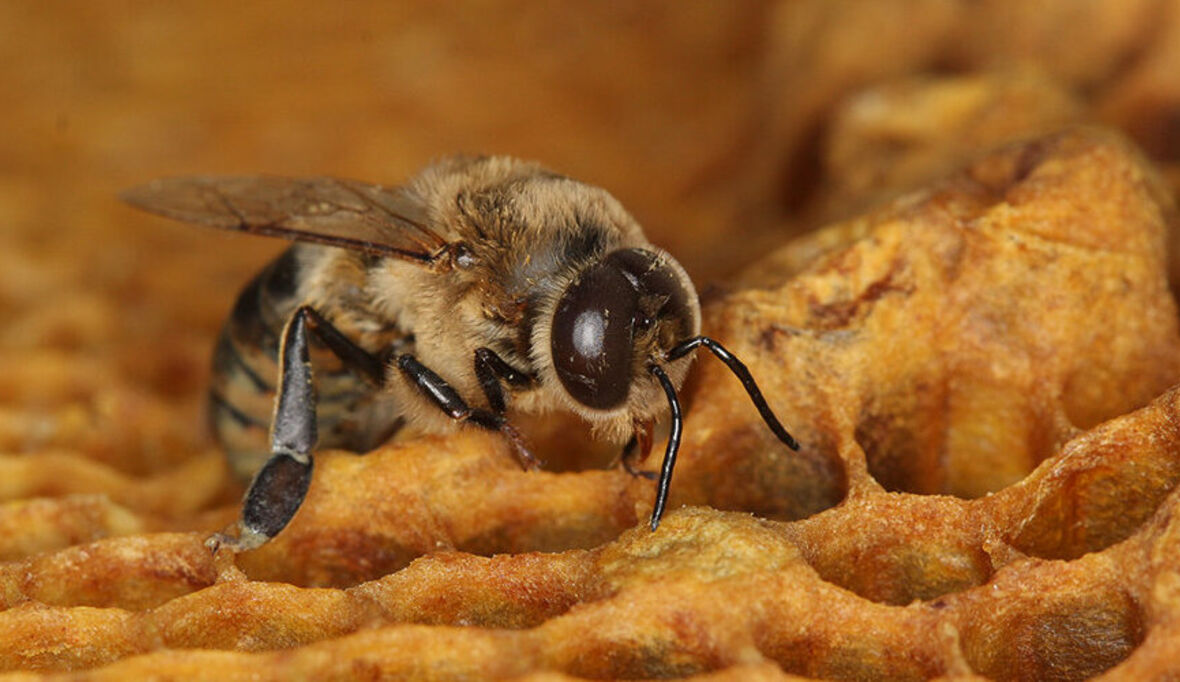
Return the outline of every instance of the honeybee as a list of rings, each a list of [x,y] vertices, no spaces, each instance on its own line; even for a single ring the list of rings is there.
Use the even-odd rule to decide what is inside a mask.
[[[310,484],[316,446],[364,452],[381,443],[408,421],[431,432],[468,425],[504,434],[526,469],[538,463],[505,415],[509,401],[522,412],[567,409],[591,424],[593,436],[625,444],[620,460],[633,475],[632,456],[646,456],[651,447],[651,426],[667,406],[672,420],[649,527],[655,531],[665,508],[683,425],[678,393],[697,347],[709,349],[735,373],[771,431],[792,450],[799,447],[770,409],[745,366],[713,339],[700,335],[700,302],[689,276],[671,256],[648,241],[637,223],[608,192],[554,173],[537,164],[504,157],[452,157],[429,166],[403,185],[392,187],[334,178],[188,177],[160,179],[124,192],[125,201],[146,211],[187,222],[295,241],[243,289],[217,341],[209,396],[211,423],[234,471],[250,482],[235,536],[218,533],[208,545],[242,551],[257,548],[279,533],[296,513]]]

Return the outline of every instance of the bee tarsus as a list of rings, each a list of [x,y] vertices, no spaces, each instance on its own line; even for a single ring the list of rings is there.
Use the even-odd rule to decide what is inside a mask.
[[[524,469],[536,468],[540,463],[527,447],[517,431],[508,422],[505,414],[504,400],[499,382],[493,374],[490,381],[480,380],[481,385],[488,394],[489,401],[494,405],[498,402],[499,408],[485,409],[471,407],[449,383],[410,354],[403,354],[397,358],[397,367],[427,399],[452,419],[481,427],[487,430],[501,432],[509,441]],[[476,368],[481,367],[477,353]],[[501,359],[500,364],[509,367]]]
[[[259,472],[246,495],[240,522],[240,532],[233,548],[238,551],[253,549],[267,542],[285,528],[300,507],[310,485],[314,463],[311,454],[280,453],[271,457]]]

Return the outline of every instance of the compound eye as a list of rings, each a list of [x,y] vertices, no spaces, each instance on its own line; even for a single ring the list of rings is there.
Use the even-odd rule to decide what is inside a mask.
[[[553,320],[551,346],[556,372],[565,389],[574,399],[591,408],[606,410],[620,405],[627,396],[632,379],[633,323],[637,306],[635,287],[617,267],[603,264],[588,269],[566,290],[558,304]]]
[[[690,304],[690,295],[683,275],[648,250],[634,248],[615,251],[603,261],[618,268],[631,278],[639,294],[639,313],[636,323],[637,330],[644,331],[659,319],[671,341],[679,341],[693,335],[696,315]]]

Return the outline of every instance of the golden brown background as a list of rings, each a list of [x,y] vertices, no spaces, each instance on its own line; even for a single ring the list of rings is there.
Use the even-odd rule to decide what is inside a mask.
[[[185,614],[182,598],[217,578],[195,535],[159,535],[160,531],[211,531],[233,518],[237,494],[202,426],[201,395],[212,338],[238,287],[281,245],[262,239],[203,231],[138,214],[117,201],[118,190],[158,176],[191,173],[331,174],[394,183],[435,157],[459,151],[517,154],[610,190],[644,223],[650,237],[680,258],[703,291],[725,291],[731,275],[770,249],[831,220],[853,216],[903,190],[923,185],[993,145],[1078,122],[1099,123],[1124,132],[1137,142],[1176,189],[1180,173],[1180,4],[1172,0],[804,0],[716,2],[413,2],[397,3],[0,2],[0,498],[0,549],[8,610],[0,615],[0,663],[6,669],[84,669],[167,646],[271,650],[332,639],[290,622],[233,642],[158,638],[128,625],[126,643],[84,646],[71,638],[121,618],[172,622]],[[384,555],[364,544],[354,560],[333,556],[304,567],[243,558],[249,576],[342,587],[391,572],[434,547],[428,525],[420,538]],[[597,546],[636,522],[634,483],[603,472],[604,487],[587,507],[604,509],[618,492],[614,516],[585,535],[519,531],[472,540],[461,548],[479,553]],[[779,667],[727,654],[723,641],[706,661],[541,667],[562,672],[605,671],[636,676],[722,670],[783,680]],[[761,491],[714,498],[687,485],[686,499],[792,519],[828,506],[834,493],[793,490],[800,502],[766,501]],[[76,568],[89,556],[141,550],[91,542],[143,535],[161,562],[156,573]],[[354,638],[317,651],[349,661],[385,644]],[[473,618],[470,622],[529,627],[558,606],[532,603],[534,615]],[[188,666],[182,656],[146,669],[184,676],[219,670],[211,658]],[[834,665],[793,671],[852,678],[874,668]],[[193,633],[222,629],[212,607],[191,619]],[[274,664],[272,659],[234,659],[225,665],[241,674]],[[425,585],[435,578],[418,564],[396,579]],[[1011,670],[1043,670],[995,664],[988,675],[1020,677]],[[314,669],[315,649],[285,670]],[[360,619],[328,630],[339,636],[370,623]],[[1117,660],[1074,668],[1095,673]],[[113,609],[100,614],[71,608],[87,605]],[[865,606],[865,628],[879,613]],[[536,509],[564,509],[542,499]]]

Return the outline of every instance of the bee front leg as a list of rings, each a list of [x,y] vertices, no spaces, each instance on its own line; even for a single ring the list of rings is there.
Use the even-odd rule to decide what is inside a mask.
[[[219,533],[210,537],[206,544],[213,551],[225,546],[235,552],[255,549],[274,537],[288,524],[299,508],[309,488],[313,466],[312,454],[317,440],[316,398],[309,349],[309,329],[350,368],[377,385],[383,383],[384,369],[379,360],[353,343],[312,308],[303,305],[291,317],[284,329],[279,350],[280,376],[274,417],[271,427],[271,456],[255,476],[245,497],[237,538]]]
[[[502,381],[515,388],[530,388],[535,382],[535,377],[512,367],[490,348],[480,347],[474,351],[474,367],[475,373],[492,411],[501,415],[506,414],[506,404]]]
[[[520,435],[508,422],[504,412],[504,399],[497,381],[495,389],[498,393],[499,403],[489,396],[494,409],[473,408],[443,379],[410,354],[403,354],[397,358],[397,366],[422,394],[452,419],[473,424],[489,430],[500,432],[510,441],[524,469],[539,467],[539,462],[528,449]],[[487,385],[481,376],[480,381],[487,393]],[[479,363],[477,354],[477,368]]]
[[[621,463],[625,471],[633,477],[639,477],[651,480],[656,480],[658,475],[654,472],[637,469],[635,463],[645,461],[650,454],[652,447],[652,441],[653,423],[649,421],[645,423],[636,423],[634,427],[634,433],[622,450],[617,463]]]

